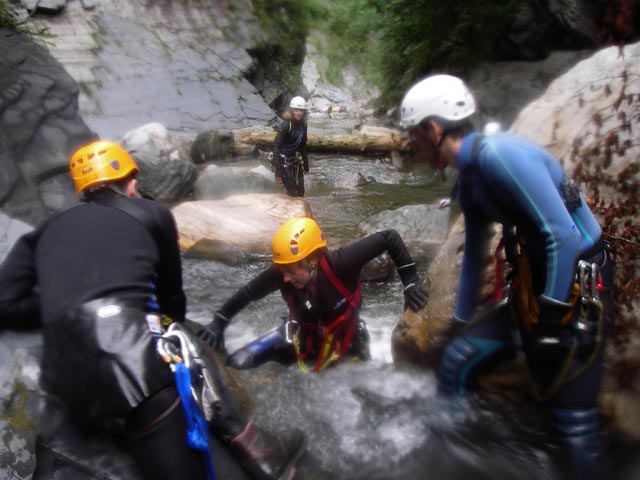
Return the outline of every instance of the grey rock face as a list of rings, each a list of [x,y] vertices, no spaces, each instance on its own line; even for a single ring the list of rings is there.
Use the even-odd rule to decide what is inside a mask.
[[[30,223],[36,222],[53,210],[57,210],[73,202],[75,197],[66,168],[68,158],[77,147],[95,137],[79,115],[77,102],[78,88],[74,81],[45,48],[24,35],[0,28],[0,148],[0,161],[3,167],[0,176],[0,196],[5,212]]]

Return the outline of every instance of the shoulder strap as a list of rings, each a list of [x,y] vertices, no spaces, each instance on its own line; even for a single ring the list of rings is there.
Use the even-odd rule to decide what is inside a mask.
[[[355,308],[359,302],[360,298],[360,283],[359,281],[355,291],[351,292],[335,274],[330,267],[327,260],[323,254],[319,259],[319,264],[322,269],[332,284],[338,291],[350,304],[352,308]]]
[[[124,197],[120,195],[110,195],[97,198],[92,198],[90,201],[119,210],[131,216],[141,223],[148,231],[155,240],[161,254],[164,250],[166,244],[165,239],[166,239],[164,231],[161,227],[157,219],[134,203],[129,201]]]

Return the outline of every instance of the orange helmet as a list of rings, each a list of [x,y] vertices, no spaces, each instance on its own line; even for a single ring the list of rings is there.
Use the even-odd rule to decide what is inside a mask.
[[[290,264],[303,260],[313,252],[320,248],[325,247],[327,243],[320,228],[314,220],[306,217],[297,217],[289,220],[280,227],[274,236],[272,243],[273,262],[277,264]]]
[[[93,186],[106,182],[110,182],[124,179],[133,172],[137,172],[138,168],[131,156],[119,145],[110,141],[96,141],[78,149],[72,156],[69,165],[72,178],[78,194]]]

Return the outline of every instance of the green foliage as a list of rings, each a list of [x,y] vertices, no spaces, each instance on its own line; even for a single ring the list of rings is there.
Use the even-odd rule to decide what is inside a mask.
[[[329,61],[326,71],[322,72],[329,81],[336,84],[340,84],[342,80],[342,69],[348,65],[355,65],[369,81],[376,83],[380,82],[376,65],[374,61],[379,43],[379,32],[383,24],[381,14],[382,6],[385,2],[377,0],[350,0],[345,2],[339,2],[332,6],[330,10],[331,14],[321,27],[327,35],[328,40],[323,44],[319,42],[318,49]]]
[[[15,30],[18,28],[18,20],[14,13],[14,7],[4,0],[0,0],[0,27],[5,28],[9,28]]]
[[[396,0],[389,3],[386,10],[387,23],[382,38],[383,49],[381,55],[386,60],[381,65],[385,82],[383,86],[384,93],[391,97],[397,97],[412,83],[425,74],[436,70],[455,73],[460,73],[480,62],[488,59],[494,46],[503,36],[507,28],[511,13],[519,0],[493,0],[482,2],[470,0],[450,0],[443,2],[436,0]]]
[[[32,36],[35,39],[45,39],[51,37],[43,29],[36,27],[29,17],[24,19],[20,19],[16,12],[15,2],[4,0],[0,0],[0,28],[6,28],[14,31]]]
[[[283,83],[290,90],[295,90],[300,77],[300,67],[304,59],[305,54],[306,42],[313,20],[326,14],[325,10],[317,0],[252,0],[253,7],[261,27],[269,37],[266,42],[258,47],[261,56],[268,58],[280,68]]]
[[[493,47],[503,36],[507,28],[511,13],[520,0],[489,0],[482,2],[472,0],[359,0],[333,1],[328,20],[319,26],[329,37],[328,48],[322,51],[329,59],[329,70],[325,72],[330,80],[335,81],[341,69],[348,64],[354,64],[371,81],[381,87],[383,99],[396,101],[411,83],[430,72],[436,71],[460,73],[479,62],[489,59]]]

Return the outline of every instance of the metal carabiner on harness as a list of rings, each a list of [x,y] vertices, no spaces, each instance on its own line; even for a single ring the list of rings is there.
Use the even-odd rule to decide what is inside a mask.
[[[294,336],[299,329],[299,325],[297,321],[292,319],[287,319],[289,320],[285,320],[285,340],[290,344],[294,344]]]
[[[165,362],[170,364],[172,371],[175,371],[175,363],[182,363],[190,370],[192,384],[190,388],[195,401],[209,423],[214,418],[219,410],[220,398],[215,389],[215,385],[210,373],[205,367],[205,363],[201,357],[199,344],[191,339],[191,335],[184,326],[179,323],[172,323],[165,334],[157,339],[156,349]]]
[[[592,329],[590,324],[592,308],[597,313],[597,321],[599,324],[602,313],[603,306],[599,298],[597,285],[599,272],[599,266],[595,263],[589,263],[581,259],[578,264],[580,287],[580,313],[577,317],[575,323],[576,329],[583,331],[588,331]]]
[[[581,260],[578,263],[578,271],[580,286],[580,290],[581,302],[583,305],[587,304],[590,300],[590,296],[588,291],[590,286],[590,282],[588,282],[587,278],[589,265],[587,261]]]

